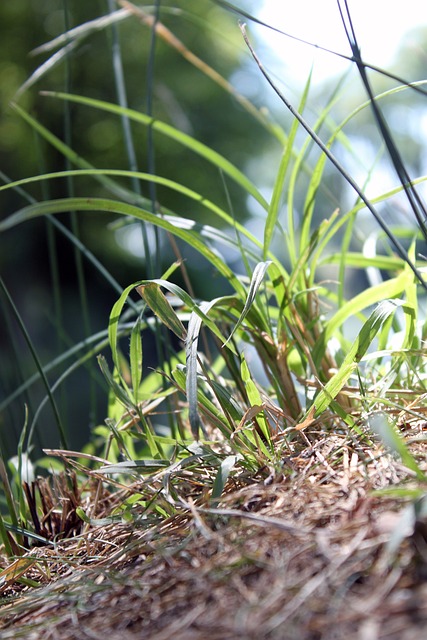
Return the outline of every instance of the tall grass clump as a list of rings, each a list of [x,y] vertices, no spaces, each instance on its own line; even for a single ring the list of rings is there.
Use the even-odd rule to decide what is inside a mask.
[[[399,430],[405,423],[423,419],[422,399],[426,394],[425,333],[425,261],[418,248],[425,239],[425,209],[417,188],[426,176],[410,177],[382,113],[382,104],[395,95],[416,90],[425,97],[423,81],[412,85],[395,78],[393,88],[374,94],[345,3],[340,5],[351,48],[350,60],[360,75],[367,96],[339,123],[334,111],[347,90],[346,79],[340,81],[313,118],[311,75],[294,106],[265,68],[243,24],[242,44],[264,82],[263,91],[275,92],[292,119],[281,126],[264,110],[240,95],[226,78],[195,54],[164,24],[161,4],[150,10],[122,1],[114,12],[73,29],[43,47],[51,56],[26,85],[11,107],[41,144],[50,147],[66,161],[66,169],[6,181],[0,191],[17,193],[23,204],[0,221],[1,242],[7,244],[9,232],[19,226],[23,235],[38,217],[47,219],[51,231],[64,233],[77,255],[81,306],[91,308],[83,272],[93,269],[111,290],[111,310],[106,331],[92,332],[88,312],[82,342],[69,345],[46,364],[4,282],[2,305],[30,349],[37,370],[1,403],[3,407],[21,402],[32,385],[43,381],[43,396],[23,427],[18,458],[21,476],[23,460],[31,459],[35,437],[48,449],[39,415],[48,403],[55,417],[60,449],[50,453],[80,471],[88,465],[123,482],[129,476],[163,477],[163,492],[139,500],[148,508],[155,501],[157,516],[168,517],[183,499],[176,487],[184,469],[194,471],[194,483],[204,483],[200,504],[216,505],[229,478],[238,471],[250,475],[285,469],[284,460],[316,445],[316,439],[335,433],[345,434],[352,443],[369,442],[380,435],[422,484],[426,478],[418,460],[410,453]],[[197,69],[198,73],[231,97],[237,113],[253,118],[280,154],[268,197],[264,185],[214,147],[154,114],[152,99],[155,82],[155,42],[160,39]],[[40,84],[55,70],[55,55],[62,59],[95,31],[110,28],[117,102],[66,90],[41,92],[46,105],[62,105],[69,128],[62,138],[24,107],[21,99],[36,81]],[[92,363],[91,377],[100,380],[92,365],[97,362],[105,387],[104,423],[95,425],[83,451],[71,452],[56,396],[70,373]],[[138,223],[145,252],[144,272],[135,281],[119,284],[106,263],[91,252],[77,231],[81,220],[102,217],[112,233]],[[396,172],[395,188],[366,197],[368,183],[359,185],[345,168],[345,155],[354,153],[346,129],[370,110]],[[122,128],[128,168],[95,167],[73,148],[73,115],[81,120],[117,121]],[[151,38],[147,64],[147,99],[145,112],[127,105],[126,74],[118,38],[119,21],[126,19],[141,23]],[[221,184],[217,199],[156,169],[156,144],[175,153],[196,172],[201,166]],[[1,474],[8,498],[6,508],[19,543],[24,544],[31,500],[8,484],[6,471]],[[405,195],[415,222],[412,227],[391,227],[380,213],[397,194]],[[60,179],[69,185],[67,197],[34,199],[31,186],[41,183],[47,194]],[[262,233],[253,233],[236,208],[234,196],[262,220]],[[136,160],[138,140],[147,144],[147,171],[139,171]],[[337,198],[330,188],[332,175],[351,198]],[[18,542],[13,549],[1,520],[0,532],[10,554],[17,553]],[[190,273],[200,267],[209,277],[195,284]],[[148,368],[144,361],[155,345],[156,363]],[[61,489],[76,497],[78,491],[67,479]],[[58,220],[59,214],[72,212],[71,227]],[[14,490],[19,492],[19,509],[12,508]],[[170,261],[165,266],[160,258],[166,248]],[[46,467],[57,465],[52,458],[40,461]],[[90,522],[90,514],[80,509],[81,518]],[[366,223],[367,210],[376,226]]]

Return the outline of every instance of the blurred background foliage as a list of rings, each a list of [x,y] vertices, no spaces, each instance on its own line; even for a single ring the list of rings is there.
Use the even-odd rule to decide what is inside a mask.
[[[19,0],[13,3],[0,3],[0,89],[1,95],[0,154],[4,181],[70,168],[66,160],[40,137],[9,106],[13,100],[96,168],[130,169],[120,118],[94,109],[71,105],[40,95],[39,90],[65,91],[118,103],[113,67],[113,27],[117,32],[125,78],[128,107],[147,113],[148,92],[152,89],[152,114],[198,139],[242,167],[250,156],[272,142],[264,129],[238,105],[234,99],[193,66],[160,37],[155,41],[154,80],[149,89],[148,68],[152,30],[134,16],[85,37],[71,53],[27,90],[16,96],[23,84],[56,50],[33,55],[31,51],[70,29],[121,8],[107,0],[87,3],[63,0]],[[90,317],[85,320],[78,288],[78,269],[73,245],[44,219],[13,230],[1,239],[0,268],[3,279],[45,364],[89,334],[107,329],[109,312],[118,295],[86,261],[82,263]],[[245,52],[236,18],[207,0],[162,3],[161,20],[186,47],[227,79],[237,69]],[[206,162],[165,137],[154,135],[154,171],[198,191],[228,209],[227,200],[233,201],[234,215],[241,220],[247,215],[246,201],[232,183],[225,186],[221,176]],[[162,272],[147,274],[140,229],[128,241],[111,232],[104,215],[92,215],[71,223],[68,215],[60,218],[109,270],[123,288],[131,282],[149,276],[160,277]],[[106,392],[94,363],[88,371],[81,368],[63,384],[57,398],[74,448],[88,441],[90,427],[105,419]],[[2,331],[2,399],[7,398],[36,370],[19,331],[5,305],[3,323],[8,323],[15,340],[11,342],[7,331]],[[24,401],[29,407],[30,420],[45,392],[36,385],[3,410],[0,421],[3,450],[13,453],[24,422]],[[37,200],[75,195],[110,196],[95,180],[81,178],[73,180],[60,179],[29,185],[25,191]],[[200,210],[187,199],[166,189],[156,188],[156,199],[165,207],[192,219],[200,220]],[[151,170],[146,128],[131,126],[137,167],[140,172]],[[181,246],[197,294],[208,297],[206,282],[216,283],[200,263],[192,264],[190,249]],[[59,444],[49,408],[44,409],[39,420],[40,443]],[[21,193],[10,190],[1,194],[2,217],[28,203]],[[176,257],[163,242],[160,268],[165,270]],[[154,354],[145,353],[145,367],[154,366]],[[142,183],[142,195],[150,197],[147,185]],[[58,369],[48,377],[54,382]],[[130,180],[122,185],[132,189]],[[153,14],[153,6],[143,6]],[[97,380],[89,394],[93,377]],[[55,299],[55,287],[60,289]]]
[[[130,169],[120,118],[100,111],[66,103],[39,94],[40,90],[66,91],[117,103],[113,65],[114,27],[118,35],[125,78],[128,106],[144,113],[151,107],[153,115],[204,142],[249,174],[268,195],[281,149],[273,137],[230,96],[191,64],[161,38],[156,39],[153,82],[149,77],[151,30],[134,15],[86,37],[71,53],[29,88],[16,96],[25,81],[51,56],[53,51],[32,55],[32,50],[73,28],[120,7],[107,0],[80,2],[76,0],[18,0],[0,3],[0,158],[4,181],[70,168],[62,156],[41,139],[9,105],[13,100],[97,168]],[[85,319],[78,290],[79,266],[73,245],[46,221],[38,219],[10,231],[0,238],[0,273],[45,364],[89,335],[107,329],[109,312],[118,295],[85,260],[82,264],[89,314]],[[235,15],[225,11],[209,0],[178,0],[161,3],[160,19],[190,51],[232,82],[259,107],[267,108],[286,130],[290,121],[282,105],[269,94],[243,43]],[[154,154],[150,162],[147,129],[131,127],[138,170],[155,172],[192,188],[223,207],[241,221],[253,225],[252,211],[239,189],[227,182],[208,164],[165,137],[154,135]],[[32,417],[45,392],[36,385],[5,406],[4,401],[36,370],[8,306],[2,305],[0,401],[4,410],[0,413],[0,444],[5,455],[13,455],[24,423],[24,402]],[[60,218],[108,269],[123,287],[143,277],[160,277],[161,273],[148,273],[140,236],[112,233],[105,216],[82,216],[73,222],[68,215]],[[90,429],[106,416],[106,392],[94,361],[88,369],[80,368],[62,385],[57,398],[74,449],[89,440]],[[391,98],[384,109],[412,170],[419,176],[426,172],[426,159],[419,131],[427,128],[420,95],[407,91]],[[75,195],[109,196],[98,183],[90,179],[57,180],[29,185],[25,192],[37,200]],[[346,133],[361,153],[354,161],[354,171],[369,170],[379,148],[370,142],[376,134],[367,109],[346,127]],[[396,60],[395,71],[411,81],[422,78],[425,68],[425,29],[407,38]],[[196,294],[210,300],[221,285],[199,260],[193,261],[190,248],[181,246]],[[212,224],[206,212],[169,190],[156,188],[156,199],[164,206],[188,218]],[[363,99],[356,75],[344,79],[343,90],[332,117],[338,123]],[[345,196],[343,183],[330,171],[325,184],[326,201],[318,207],[319,221],[330,214]],[[49,407],[38,417],[38,446],[58,446],[57,433]],[[314,89],[307,108],[310,118],[315,120],[334,89],[332,81]],[[28,203],[21,192],[9,190],[0,194],[2,218]],[[175,258],[166,243],[162,243],[161,269],[166,269]],[[377,75],[375,81],[376,90],[385,90],[396,83]],[[156,365],[155,354],[145,353],[145,368]],[[257,0],[244,2],[244,11],[256,11]],[[290,61],[281,61],[280,82]],[[62,368],[54,369],[49,379],[55,382]],[[148,185],[142,184],[142,194],[149,199]],[[153,13],[156,7],[138,4]],[[122,185],[132,188],[130,181]]]

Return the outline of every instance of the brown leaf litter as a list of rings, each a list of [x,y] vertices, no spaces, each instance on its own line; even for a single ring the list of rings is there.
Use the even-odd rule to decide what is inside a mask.
[[[133,640],[141,637],[156,640],[300,639],[309,640],[423,640],[427,626],[427,522],[424,515],[416,515],[410,499],[376,492],[397,485],[419,489],[419,482],[396,459],[377,448],[351,445],[342,435],[321,439],[292,459],[292,472],[264,469],[254,477],[244,470],[233,474],[220,501],[212,504],[200,484],[192,480],[188,472],[177,478],[174,485],[175,505],[169,517],[142,517],[133,524],[123,522],[85,528],[80,534],[49,547],[33,548],[17,561],[16,576],[38,583],[37,589],[10,579],[3,591],[3,602],[0,612],[0,637],[5,640],[15,638],[54,640]],[[417,440],[410,449],[425,469],[425,443]],[[151,490],[159,490],[153,479]]]

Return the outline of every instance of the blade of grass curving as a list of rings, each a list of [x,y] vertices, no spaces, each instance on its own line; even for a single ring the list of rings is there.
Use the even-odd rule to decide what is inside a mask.
[[[206,434],[203,424],[200,419],[197,406],[197,358],[198,340],[202,323],[202,317],[194,310],[191,315],[188,325],[188,330],[186,340],[186,364],[187,368],[186,381],[186,389],[187,399],[189,406],[189,418],[191,430],[196,442],[199,437],[199,431],[201,427],[205,438]],[[223,301],[223,298],[216,298],[209,302],[203,302],[197,307],[205,316],[217,304]]]
[[[243,309],[236,324],[233,328],[229,336],[223,346],[227,345],[233,337],[238,328],[239,328],[250,310],[255,301],[256,296],[266,273],[272,261],[266,261],[264,262],[259,262],[255,267],[251,279],[250,285]]]
[[[49,217],[50,223],[58,229],[84,256],[95,268],[99,273],[110,285],[116,292],[120,294],[122,290],[122,286],[115,280],[105,267],[81,241],[64,225],[53,217]],[[35,205],[37,201],[19,186],[29,182],[39,181],[40,177],[34,176],[28,179],[13,181],[0,170],[0,177],[7,183],[4,185],[0,185],[0,191],[10,188],[17,190],[19,194],[23,196],[26,201]],[[50,177],[59,177],[64,174],[62,171],[54,174],[44,174]],[[65,172],[65,174],[69,173],[74,175],[78,175],[80,170],[75,171]],[[93,170],[88,170],[89,174]]]
[[[61,140],[24,110],[24,109],[15,103],[11,103],[10,107],[53,147],[59,151],[62,155],[70,160],[75,165],[87,169],[95,170],[95,167],[85,160]],[[150,206],[149,200],[121,186],[102,174],[102,170],[97,178],[100,183],[113,194],[126,202],[137,203],[143,206]]]
[[[67,442],[67,438],[63,424],[50,386],[33,343],[24,323],[2,278],[0,276],[0,286],[10,306],[14,316],[31,354],[44,386],[51,405],[60,438],[62,448],[68,448]]]
[[[74,41],[75,42],[68,42],[63,48],[52,55],[32,73],[18,89],[15,94],[14,99],[19,99],[22,95],[45,75],[51,71],[60,63],[67,59],[70,53],[74,51],[78,45],[78,42]]]
[[[214,507],[218,502],[218,500],[221,496],[224,490],[229,476],[231,472],[238,462],[242,457],[238,455],[230,455],[225,458],[221,463],[214,481],[211,496],[211,500]]]
[[[371,202],[366,196],[355,181],[319,137],[312,129],[305,120],[278,88],[267,73],[249,41],[245,29],[244,25],[240,25],[244,39],[254,59],[260,70],[272,88],[294,117],[298,119],[300,123],[309,134],[339,172],[357,194],[364,204],[372,214],[398,253],[409,265],[424,288],[427,290],[427,285],[420,272],[410,259],[402,245],[392,234]]]
[[[67,94],[60,92],[43,92],[42,95],[68,101],[89,107],[98,109],[121,116],[125,116],[134,121],[145,126],[151,126],[153,130],[174,140],[186,148],[205,159],[231,178],[234,181],[245,191],[250,195],[267,211],[269,205],[265,199],[252,183],[239,169],[220,154],[201,142],[170,125],[147,115],[103,101],[76,95]]]
[[[206,224],[196,223],[193,219],[185,218],[175,215],[163,215],[162,217],[173,225],[186,230],[192,231],[202,238],[208,243],[213,243],[209,246],[213,246],[218,253],[220,253],[219,245],[223,245],[236,251],[238,257],[241,257],[243,252],[246,263],[249,258],[257,262],[260,258],[260,251],[252,249],[248,247],[244,247],[239,238],[237,226],[235,224],[236,234],[236,240],[231,236],[227,230],[223,232],[218,228]],[[262,243],[254,239],[257,246],[261,247]],[[126,224],[125,220],[122,224]]]
[[[32,57],[51,51],[66,44],[71,41],[80,40],[80,41],[96,32],[104,29],[112,24],[130,17],[130,12],[125,9],[119,9],[113,13],[107,14],[86,22],[70,29],[51,40],[35,48],[31,52]]]
[[[54,214],[70,210],[100,212],[110,212],[125,216],[130,216],[136,219],[148,221],[170,232],[183,240],[195,249],[225,277],[238,293],[244,296],[244,287],[232,270],[220,259],[216,253],[207,247],[205,243],[198,238],[197,234],[180,229],[174,226],[168,221],[145,210],[130,204],[105,199],[89,198],[69,198],[39,203],[27,206],[0,222],[0,233],[20,223],[43,215]]]
[[[147,283],[141,284],[135,288],[145,302],[167,328],[173,332],[178,337],[182,340],[184,340],[187,333],[182,323],[164,294],[162,292],[158,283],[150,281]]]
[[[337,373],[332,377],[318,394],[314,400],[315,414],[316,417],[325,411],[341,390],[357,367],[375,337],[379,332],[383,324],[391,315],[395,313],[396,309],[407,304],[401,300],[383,300],[371,314],[367,321],[365,322],[356,339],[353,343]]]
[[[392,298],[402,295],[408,283],[408,275],[403,272],[397,277],[386,281],[368,289],[357,295],[342,306],[328,321],[326,327],[317,341],[312,352],[314,362],[318,365],[324,354],[329,340],[337,329],[344,324],[348,318],[365,309],[388,298]]]
[[[111,310],[109,318],[108,333],[108,338],[111,350],[114,365],[120,376],[121,376],[121,370],[118,349],[118,340],[119,322],[122,311],[130,293],[135,287],[135,282],[125,288]],[[126,386],[124,379],[122,383]]]
[[[220,340],[224,340],[224,337],[214,322],[202,310],[201,305],[197,305],[188,293],[175,284],[162,279],[155,279],[151,280],[144,280],[134,284],[135,287],[147,284],[152,284],[164,288],[174,295],[178,297],[190,311],[195,313]],[[214,301],[216,305],[220,302],[229,303],[235,299],[231,296],[226,296],[216,299],[209,304],[212,306]],[[153,312],[155,309],[155,305],[156,297],[152,296],[153,306]],[[176,327],[178,331],[178,325]]]
[[[104,377],[117,400],[129,411],[135,410],[135,404],[128,389],[117,382],[111,373],[108,367],[107,362],[104,356],[100,355],[97,358],[99,366]],[[119,372],[121,370],[115,369]]]
[[[198,193],[170,179],[146,173],[125,170],[99,169],[77,169],[68,171],[54,172],[15,181],[9,179],[0,172],[0,176],[4,176],[8,184],[0,185],[0,191],[8,189],[17,189],[23,185],[46,180],[62,178],[69,176],[111,176],[131,178],[146,181],[153,181],[185,196],[203,206],[221,220],[234,227],[240,234],[245,236],[254,246],[261,249],[264,244],[248,231],[245,226],[239,223],[216,204],[208,200]],[[162,206],[162,215],[168,220],[180,225],[184,228],[191,229],[212,229],[207,225],[200,225],[192,219],[186,219],[181,216],[177,219],[176,215],[169,218],[166,211]],[[228,242],[232,243],[232,239],[216,229],[220,237],[228,237]],[[115,282],[114,288],[121,293],[122,287]],[[35,199],[27,196],[28,202],[35,203]],[[83,252],[83,245],[76,240],[77,246],[81,246]],[[118,225],[111,225],[111,228],[118,228]],[[61,224],[56,220],[57,225]]]

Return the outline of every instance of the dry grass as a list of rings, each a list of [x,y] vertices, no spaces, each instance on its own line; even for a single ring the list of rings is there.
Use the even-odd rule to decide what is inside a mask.
[[[345,435],[313,436],[314,445],[308,445],[286,461],[282,472],[264,469],[255,478],[242,471],[230,478],[221,500],[213,509],[203,488],[188,472],[173,487],[183,487],[173,515],[169,518],[140,520],[138,525],[121,523],[87,528],[80,535],[49,547],[34,548],[18,561],[23,576],[40,584],[38,590],[14,581],[10,563],[3,589],[3,605],[0,611],[0,635],[3,640],[14,638],[75,640],[90,639],[129,640],[137,638],[188,640],[246,638],[331,640],[335,638],[417,640],[423,639],[427,622],[427,537],[424,519],[411,519],[411,502],[406,498],[380,495],[374,491],[395,485],[416,486],[415,481],[401,463],[375,445],[354,445]],[[419,423],[410,430],[411,450],[425,469],[424,423]],[[115,492],[98,502],[107,513],[124,494]],[[153,491],[161,478],[149,480]],[[142,490],[137,482],[130,490]]]

